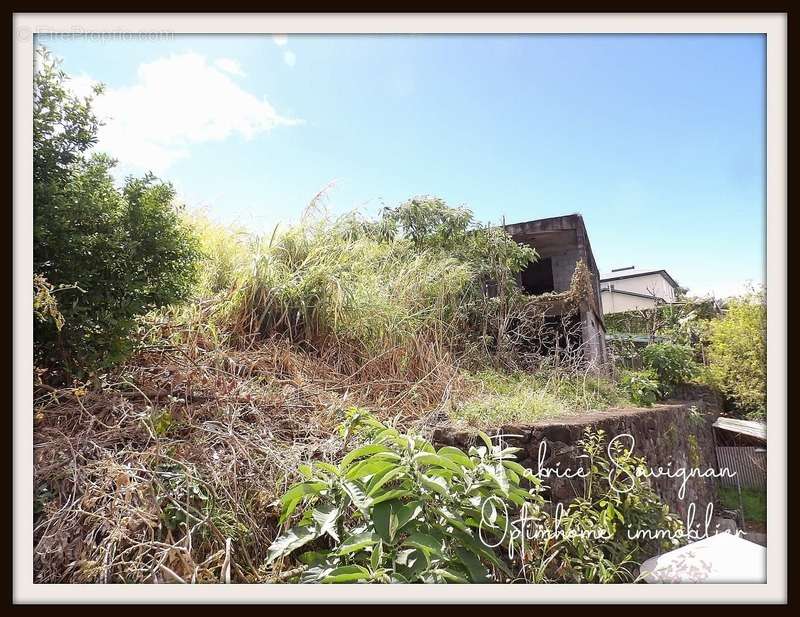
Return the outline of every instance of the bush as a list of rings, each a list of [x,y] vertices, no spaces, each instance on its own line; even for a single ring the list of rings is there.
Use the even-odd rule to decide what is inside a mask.
[[[766,308],[764,292],[755,292],[730,301],[722,318],[714,321],[711,326],[709,357],[709,372],[713,381],[734,404],[737,410],[742,414],[754,418],[763,418],[766,414]]]
[[[96,142],[98,123],[91,110],[91,98],[77,99],[65,87],[66,76],[45,51],[41,53],[34,81],[34,273],[43,277],[58,294],[58,309],[63,317],[62,328],[56,320],[34,320],[35,362],[78,375],[87,370],[108,366],[123,358],[131,347],[130,336],[137,316],[151,309],[185,299],[195,281],[196,241],[173,205],[174,188],[150,175],[140,179],[128,178],[121,190],[115,187],[111,172],[114,162],[106,156],[85,154]]]
[[[518,449],[495,444],[482,432],[483,445],[465,452],[449,446],[436,450],[428,441],[384,426],[367,413],[353,409],[343,429],[346,439],[353,431],[365,438],[336,465],[320,462],[300,468],[305,479],[289,488],[281,499],[281,524],[296,518],[295,524],[273,542],[266,565],[292,555],[304,546],[314,547],[297,556],[303,566],[287,570],[280,578],[305,583],[375,582],[379,583],[512,582],[626,582],[634,579],[631,565],[679,542],[681,523],[659,499],[642,474],[637,473],[645,463],[614,441],[611,450],[614,466],[606,455],[605,434],[589,430],[579,444],[587,461],[584,493],[560,513],[545,509],[539,478],[513,460]],[[629,529],[662,530],[673,537],[628,536]],[[509,525],[527,521],[516,536]]]
[[[663,395],[667,395],[677,385],[688,382],[697,373],[698,367],[694,360],[692,349],[687,346],[670,343],[655,343],[647,346],[642,352],[642,356],[645,367],[654,372],[658,379]]]
[[[657,376],[653,372],[649,371],[627,371],[623,373],[621,381],[622,386],[628,393],[632,401],[636,404],[645,407],[649,407],[653,405],[661,395],[661,391]]]
[[[545,559],[552,554],[558,562],[550,567],[556,570],[560,582],[573,583],[606,583],[635,582],[634,566],[643,560],[667,550],[674,549],[685,540],[685,531],[679,518],[670,511],[639,471],[648,468],[644,458],[634,456],[618,439],[611,444],[610,454],[613,459],[613,468],[609,457],[605,431],[587,428],[579,444],[584,456],[582,467],[589,472],[584,481],[584,493],[569,504],[560,522],[564,529],[569,529],[575,533],[562,539],[553,546],[547,546],[541,556]],[[598,538],[590,534],[594,530],[602,530],[603,536]]]
[[[319,462],[301,469],[306,479],[290,488],[283,496],[281,522],[286,522],[303,502],[304,511],[297,524],[276,540],[270,548],[268,564],[315,540],[325,538],[333,545],[304,553],[299,560],[310,566],[303,574],[299,582],[464,583],[483,583],[514,576],[507,563],[480,538],[490,538],[499,545],[503,539],[480,524],[485,517],[494,524],[507,513],[529,505],[538,510],[539,494],[520,487],[523,478],[537,486],[539,480],[513,460],[516,449],[495,445],[484,435],[485,446],[470,449],[468,454],[448,446],[436,451],[428,441],[384,426],[370,416],[353,410],[348,426],[369,435],[369,442],[349,452],[337,466]]]

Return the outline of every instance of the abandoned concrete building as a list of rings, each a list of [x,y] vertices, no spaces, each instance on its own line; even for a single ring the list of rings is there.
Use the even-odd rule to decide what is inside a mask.
[[[590,278],[590,290],[580,298],[572,318],[580,321],[575,328],[585,360],[593,366],[600,368],[606,365],[607,356],[602,307],[600,297],[599,273],[592,251],[585,225],[580,213],[505,225],[506,232],[517,242],[532,246],[538,253],[539,259],[525,268],[519,275],[519,283],[528,294],[535,295],[568,292],[579,260],[585,264]]]

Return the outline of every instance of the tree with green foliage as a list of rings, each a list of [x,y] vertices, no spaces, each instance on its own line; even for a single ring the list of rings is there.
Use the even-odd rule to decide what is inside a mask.
[[[763,418],[766,414],[766,313],[765,296],[763,292],[754,292],[728,301],[723,317],[711,323],[709,358],[710,362],[709,371],[714,382],[733,403],[741,414],[753,418]]]
[[[39,50],[33,91],[34,274],[49,285],[64,323],[39,318],[34,321],[35,362],[75,376],[110,365],[123,358],[131,348],[131,335],[136,317],[154,308],[180,301],[188,295],[196,278],[197,242],[174,205],[175,189],[149,174],[141,178],[127,178],[122,189],[116,186],[111,171],[116,161],[103,154],[89,152],[96,143],[100,123],[92,110],[92,97],[78,98],[68,90],[66,75],[48,52]],[[98,86],[93,94],[103,93]]]

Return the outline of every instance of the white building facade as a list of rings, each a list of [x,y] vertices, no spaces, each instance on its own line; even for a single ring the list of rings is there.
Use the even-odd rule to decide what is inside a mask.
[[[616,270],[600,276],[600,289],[603,314],[609,314],[635,310],[649,309],[664,303],[671,303],[677,301],[677,294],[680,288],[676,281],[664,269],[654,269],[642,270],[631,267]]]

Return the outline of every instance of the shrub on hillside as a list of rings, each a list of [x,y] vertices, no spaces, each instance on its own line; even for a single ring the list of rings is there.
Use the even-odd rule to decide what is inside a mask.
[[[675,386],[690,381],[697,372],[698,368],[694,358],[693,350],[687,346],[670,343],[655,343],[647,346],[642,352],[642,357],[645,367],[656,373],[663,395],[667,395]]]
[[[267,565],[275,566],[282,559],[296,557],[302,565],[287,570],[280,578],[305,583],[387,583],[588,582],[605,583],[633,581],[633,564],[679,542],[681,523],[662,502],[639,470],[646,464],[615,441],[609,449],[615,464],[608,458],[604,431],[588,430],[579,444],[586,458],[584,492],[557,516],[546,509],[539,478],[515,460],[519,448],[505,447],[479,432],[483,444],[466,452],[448,445],[437,450],[426,440],[383,425],[367,413],[354,408],[342,429],[345,439],[354,435],[360,439],[337,464],[318,462],[300,468],[304,479],[290,487],[281,498],[281,522],[292,525],[271,544]],[[671,538],[628,537],[629,528],[668,532]],[[557,529],[584,532],[560,534]],[[512,529],[525,520],[525,528]]]
[[[180,300],[188,294],[195,280],[196,241],[173,205],[174,189],[151,175],[126,180],[122,189],[116,187],[111,172],[114,161],[101,154],[88,155],[88,151],[97,141],[98,122],[91,109],[91,98],[80,99],[68,92],[65,75],[47,52],[40,52],[34,82],[34,153],[34,271],[52,286],[63,321],[34,320],[34,347],[36,364],[63,369],[73,374],[109,365],[122,358],[131,347],[130,336],[136,317],[153,308]]]
[[[722,318],[714,321],[711,326],[709,357],[710,361],[709,372],[713,381],[734,404],[742,414],[755,418],[763,418],[766,413],[766,308],[764,293],[755,292],[730,301]]]
[[[635,404],[645,407],[650,407],[656,402],[661,394],[661,387],[658,381],[658,376],[648,369],[647,371],[625,371],[622,375],[621,380],[621,384]]]

